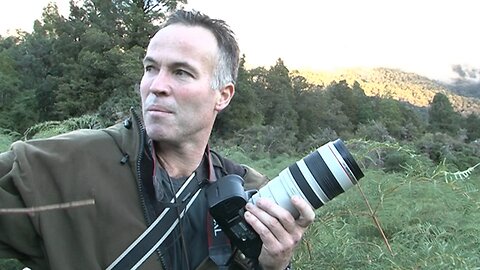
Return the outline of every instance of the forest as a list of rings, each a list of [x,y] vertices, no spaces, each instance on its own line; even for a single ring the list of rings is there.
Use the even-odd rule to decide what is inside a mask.
[[[44,9],[42,20],[35,21],[33,33],[20,32],[13,36],[0,37],[0,68],[2,78],[0,82],[0,126],[3,132],[22,137],[27,130],[40,123],[65,120],[86,115],[95,116],[98,126],[107,126],[123,119],[131,107],[139,107],[138,84],[142,74],[141,60],[148,41],[166,12],[181,7],[182,1],[86,1],[81,7],[72,2],[70,16],[66,18],[60,15],[56,6],[52,3]],[[401,71],[381,69],[369,73],[368,78],[362,72],[345,76],[329,77],[324,74],[289,70],[280,58],[268,68],[264,67],[246,69],[244,54],[236,87],[237,93],[231,106],[218,119],[215,134],[223,140],[235,140],[244,146],[257,140],[273,140],[257,142],[269,148],[272,153],[305,151],[310,147],[309,142],[322,138],[329,139],[333,136],[340,136],[346,139],[354,137],[368,137],[376,128],[377,135],[392,139],[409,141],[440,132],[453,137],[462,137],[464,142],[471,142],[479,138],[479,124],[480,100],[476,98],[459,97],[434,82],[418,83],[420,76],[407,76]],[[382,71],[383,77],[378,79]]]
[[[243,55],[236,84],[236,93],[230,106],[217,119],[212,137],[213,145],[226,155],[256,167],[272,177],[284,166],[327,142],[340,137],[346,142],[371,180],[364,189],[372,188],[371,200],[384,201],[384,194],[402,197],[401,189],[412,192],[405,186],[420,182],[419,190],[429,190],[432,199],[446,193],[471,211],[479,208],[478,186],[446,180],[449,173],[469,171],[464,180],[474,171],[478,173],[480,160],[480,98],[469,89],[469,96],[463,96],[445,86],[418,75],[382,68],[344,73],[335,75],[310,71],[289,70],[280,57],[271,67],[245,68],[247,55]],[[0,36],[0,151],[7,151],[12,141],[46,137],[81,128],[104,128],[121,121],[129,115],[130,108],[140,108],[138,84],[142,75],[142,61],[149,39],[167,13],[182,7],[185,1],[167,0],[113,0],[109,1],[85,0],[81,6],[72,0],[69,17],[63,17],[53,3],[45,7],[42,19],[35,22],[32,33],[20,32],[10,36]],[[317,256],[310,243],[321,236],[323,245],[330,247],[341,224],[373,224],[366,221],[349,218],[341,207],[351,201],[362,201],[358,194],[348,194],[344,201],[322,208],[319,226],[325,232],[316,237],[316,228],[312,230],[296,260],[300,262],[300,269],[315,269],[311,260]],[[375,258],[365,250],[360,258],[345,259],[346,265],[331,261],[335,258],[321,250],[321,255],[333,259],[321,263],[315,260],[316,265],[322,265],[328,269],[369,268],[367,259],[381,261],[377,269],[423,269],[421,264],[401,266],[409,260],[384,259],[393,255],[386,251],[380,238],[360,241],[377,245],[383,255]],[[434,235],[445,228],[432,221],[424,221],[421,214],[410,209],[409,215],[419,223],[402,222],[412,230],[395,233],[398,227],[385,228],[394,230],[385,238],[402,239],[400,234],[419,233],[411,228],[426,225]],[[355,233],[373,235],[382,228],[369,226],[360,232],[357,226]],[[0,269],[18,269],[18,263],[7,260],[0,263]],[[479,260],[454,261],[466,267],[480,264]],[[391,212],[370,212],[369,217],[383,216],[387,219]],[[439,262],[433,259],[425,268],[435,269]],[[338,252],[352,252],[351,247],[340,246]],[[445,184],[438,193],[431,191],[439,187],[432,182]],[[379,204],[386,209],[393,206],[394,197],[387,205]],[[342,213],[335,220],[333,216],[335,208]],[[457,190],[468,191],[457,199]],[[461,201],[466,196],[473,197],[472,201]],[[409,245],[399,246],[398,254]],[[480,244],[477,236],[472,246]],[[438,205],[435,211],[446,211]],[[449,269],[450,264],[445,260],[446,267],[441,269]],[[379,182],[378,178],[386,178],[384,183]],[[478,225],[470,230],[480,231]]]

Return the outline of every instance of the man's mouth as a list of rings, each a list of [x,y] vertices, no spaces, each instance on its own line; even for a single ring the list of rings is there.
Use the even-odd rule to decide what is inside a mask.
[[[163,113],[172,114],[173,112],[173,111],[163,106],[153,105],[152,105],[147,108],[148,113],[149,112],[158,113]]]

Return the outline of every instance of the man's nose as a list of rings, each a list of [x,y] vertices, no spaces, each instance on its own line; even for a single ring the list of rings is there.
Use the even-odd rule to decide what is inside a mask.
[[[166,93],[170,91],[170,85],[169,81],[170,79],[167,72],[162,70],[161,69],[156,75],[153,79],[153,80],[150,86],[150,90],[155,93]]]

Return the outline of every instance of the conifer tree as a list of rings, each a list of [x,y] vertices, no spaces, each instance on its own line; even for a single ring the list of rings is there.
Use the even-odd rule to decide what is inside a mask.
[[[233,135],[233,133],[239,130],[262,124],[263,118],[259,104],[259,99],[258,94],[254,89],[250,74],[245,68],[245,56],[241,57],[237,80],[235,88],[235,94],[229,106],[225,110],[220,113],[215,125],[215,130],[223,136]]]
[[[284,64],[282,59],[278,59],[275,65],[268,70],[266,79],[267,87],[265,96],[268,100],[265,116],[265,123],[269,125],[283,127],[290,133],[297,134],[298,128],[297,120],[299,116],[294,108],[294,93],[291,80],[289,75],[289,71]]]
[[[441,93],[436,93],[430,105],[428,113],[428,121],[431,132],[443,132],[449,134],[456,134],[460,127],[460,115],[456,112],[455,112],[451,103],[446,95]]]

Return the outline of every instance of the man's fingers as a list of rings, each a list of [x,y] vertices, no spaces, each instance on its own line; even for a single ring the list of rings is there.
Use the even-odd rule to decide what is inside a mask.
[[[267,220],[268,219],[267,214],[257,207],[252,205],[247,206],[248,211],[245,214],[245,219],[260,236],[264,244],[270,246],[275,246],[279,244],[279,241],[274,233],[271,228],[270,228],[265,224],[272,223]]]
[[[314,221],[315,217],[315,213],[311,206],[304,200],[301,197],[297,196],[293,196],[291,199],[292,203],[296,208],[299,211],[300,215],[296,222],[300,227],[307,228]]]

